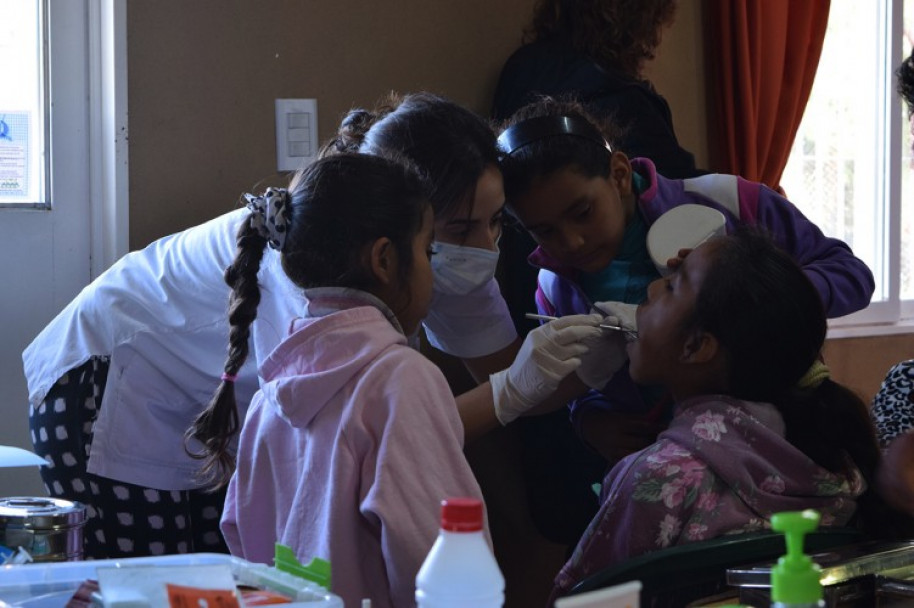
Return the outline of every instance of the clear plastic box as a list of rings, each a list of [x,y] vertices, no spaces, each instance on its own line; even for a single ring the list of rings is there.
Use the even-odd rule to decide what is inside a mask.
[[[230,566],[238,583],[255,586],[292,596],[294,602],[280,606],[291,608],[343,608],[342,599],[316,584],[263,564],[255,564],[230,555],[213,553],[189,554],[73,562],[38,563],[0,567],[0,608],[12,607],[31,608],[61,608],[85,580],[96,578],[96,569],[100,567],[128,567],[132,565],[194,566],[226,564]]]

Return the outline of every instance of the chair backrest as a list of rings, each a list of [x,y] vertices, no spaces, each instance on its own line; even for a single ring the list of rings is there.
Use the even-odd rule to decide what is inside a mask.
[[[614,565],[591,576],[577,584],[571,591],[572,595],[594,590],[632,580],[641,580],[641,606],[645,608],[680,607],[692,601],[728,590],[725,576],[727,568],[768,560],[774,561],[786,552],[783,534],[767,531],[735,535],[726,535],[714,539],[679,545],[645,554]],[[804,542],[804,552],[813,553],[866,540],[866,535],[854,528],[823,528],[807,535]]]

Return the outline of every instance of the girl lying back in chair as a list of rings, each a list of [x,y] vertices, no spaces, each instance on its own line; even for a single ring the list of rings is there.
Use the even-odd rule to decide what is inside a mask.
[[[567,592],[580,580],[619,561],[669,546],[767,528],[773,512],[814,508],[821,511],[823,526],[857,525],[875,536],[898,536],[910,531],[909,519],[888,509],[869,488],[880,454],[865,404],[849,390],[831,380],[819,356],[827,332],[821,297],[796,262],[760,233],[741,230],[731,235],[710,240],[687,255],[673,274],[653,282],[637,312],[638,339],[628,345],[631,377],[638,383],[665,386],[676,402],[673,421],[653,445],[620,461],[603,480],[600,509],[556,579],[552,599]]]

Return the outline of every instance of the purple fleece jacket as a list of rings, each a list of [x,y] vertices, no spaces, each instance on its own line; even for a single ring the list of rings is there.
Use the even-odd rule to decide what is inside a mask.
[[[639,158],[631,161],[632,169],[650,183],[637,199],[637,206],[649,226],[666,211],[683,204],[697,204],[715,208],[726,216],[728,231],[740,224],[758,225],[769,231],[776,243],[800,264],[819,292],[829,317],[839,317],[865,308],[869,303],[875,288],[873,274],[864,262],[855,256],[847,244],[838,239],[827,237],[788,200],[762,184],[731,175],[713,174],[682,180],[670,180],[658,174],[649,159]],[[559,316],[589,312],[591,303],[576,282],[577,270],[560,265],[540,247],[530,255],[530,262],[540,268],[536,300],[541,313]]]

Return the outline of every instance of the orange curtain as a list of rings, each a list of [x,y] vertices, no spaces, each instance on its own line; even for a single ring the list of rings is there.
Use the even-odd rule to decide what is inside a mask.
[[[709,56],[718,110],[721,160],[724,165],[717,170],[738,175],[777,188],[784,169],[811,90],[824,39],[830,0],[709,0]]]

